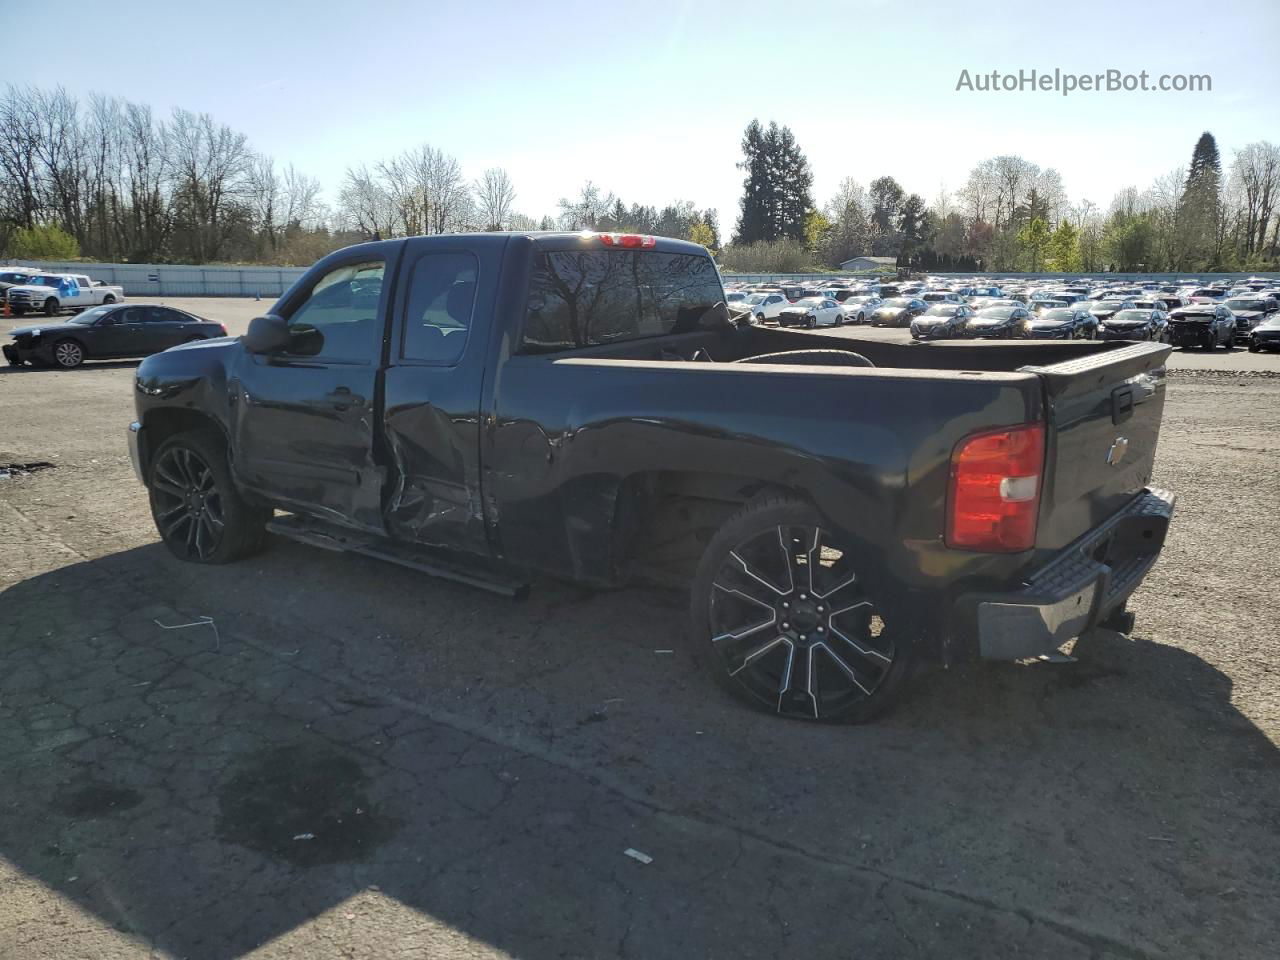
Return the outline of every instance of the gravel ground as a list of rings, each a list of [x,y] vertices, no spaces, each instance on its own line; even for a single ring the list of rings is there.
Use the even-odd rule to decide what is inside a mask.
[[[1076,664],[977,664],[920,678],[898,710],[873,727],[813,727],[752,713],[727,700],[695,674],[683,646],[683,600],[653,589],[591,594],[545,582],[522,605],[368,560],[277,542],[258,559],[219,569],[178,564],[158,544],[124,450],[133,363],[92,364],[78,371],[0,371],[0,464],[51,463],[0,483],[0,958],[409,956],[470,957],[1273,957],[1280,927],[1279,619],[1270,592],[1280,513],[1280,381],[1250,374],[1254,356],[1186,354],[1208,370],[1172,378],[1155,480],[1181,496],[1165,554],[1132,603],[1139,622],[1132,638],[1101,631],[1076,643]],[[263,305],[210,299],[197,312],[241,324]],[[631,847],[654,858],[648,865],[623,854]]]

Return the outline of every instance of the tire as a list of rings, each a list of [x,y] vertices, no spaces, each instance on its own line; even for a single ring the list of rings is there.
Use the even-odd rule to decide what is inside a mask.
[[[60,305],[56,299],[50,297],[43,303],[43,312],[48,317],[53,317],[58,313]]]
[[[1256,344],[1250,343],[1247,350],[1251,353],[1257,353],[1261,352],[1261,348]]]
[[[109,294],[104,297],[103,301],[103,305],[114,304],[116,300],[115,296]]]
[[[227,461],[225,442],[217,430],[207,429],[177,434],[164,441],[157,450],[148,469],[147,485],[153,520],[164,544],[178,559],[196,563],[215,564],[229,563],[260,551],[265,539],[265,527],[272,511],[251,505],[240,496],[232,481]]]
[[[758,313],[755,318],[757,323],[761,325],[765,324],[765,317],[762,313]]]
[[[709,676],[733,695],[759,709],[797,719],[833,722],[866,722],[894,704],[911,666],[910,644],[883,621],[879,605],[867,594],[853,553],[842,551],[836,534],[822,528],[822,516],[807,502],[785,496],[772,496],[747,504],[723,524],[702,555],[691,594],[691,638],[695,659]],[[809,581],[818,568],[818,581]]]
[[[1224,344],[1223,345],[1228,352],[1234,351],[1235,347],[1235,335],[1233,331],[1228,336]]]
[[[816,318],[811,317],[806,320],[805,328],[810,330],[816,328]]]
[[[65,339],[55,343],[51,351],[51,355],[54,365],[62,369],[74,369],[82,365],[86,357],[83,346],[74,339]]]

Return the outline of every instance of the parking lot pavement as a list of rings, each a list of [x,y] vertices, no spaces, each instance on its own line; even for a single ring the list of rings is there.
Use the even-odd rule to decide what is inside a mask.
[[[1132,639],[1101,631],[1075,644],[1076,664],[977,664],[919,678],[904,705],[873,727],[821,727],[781,721],[730,703],[693,671],[683,644],[684,599],[649,588],[594,594],[543,582],[523,605],[375,562],[281,542],[239,566],[204,568],[177,563],[158,544],[123,450],[133,364],[98,364],[74,371],[0,371],[0,464],[51,464],[0,481],[0,919],[0,957],[582,956],[1272,957],[1279,930],[1280,624],[1268,584],[1280,543],[1274,466],[1280,429],[1280,382],[1271,379],[1173,378],[1155,479],[1181,494],[1166,553],[1132,604],[1139,622]]]

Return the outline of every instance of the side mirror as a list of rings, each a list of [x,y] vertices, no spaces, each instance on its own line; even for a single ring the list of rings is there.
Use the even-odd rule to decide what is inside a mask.
[[[288,321],[277,315],[269,314],[252,319],[246,333],[242,338],[246,350],[255,354],[269,354],[281,351],[290,344],[290,335]]]

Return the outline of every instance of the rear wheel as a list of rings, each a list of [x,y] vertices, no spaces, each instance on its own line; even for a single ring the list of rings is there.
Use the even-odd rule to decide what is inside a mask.
[[[691,598],[692,637],[696,659],[714,680],[738,698],[766,711],[797,719],[854,722],[870,720],[893,703],[909,668],[909,644],[886,624],[882,607],[869,591],[860,562],[850,543],[828,527],[813,506],[792,498],[774,496],[748,505],[723,524],[700,560]]]
[[[240,496],[231,479],[223,440],[215,430],[200,430],[174,435],[160,446],[149,469],[148,488],[153,519],[164,543],[176,557],[190,562],[216,564],[231,562],[256,552],[261,548],[270,511],[250,505]]]
[[[116,299],[114,295],[109,294],[104,297],[103,302],[104,305],[116,303]]]
[[[1234,332],[1231,332],[1223,345],[1228,352],[1233,351],[1235,347],[1235,336]]]

